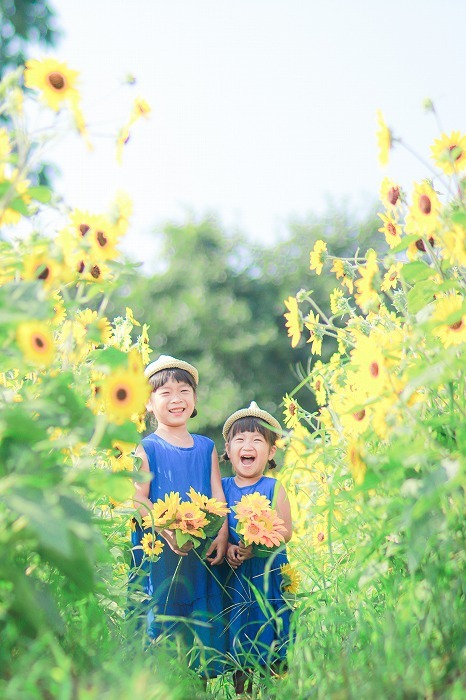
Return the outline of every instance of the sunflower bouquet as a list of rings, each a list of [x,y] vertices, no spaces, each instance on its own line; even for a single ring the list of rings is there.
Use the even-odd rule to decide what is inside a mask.
[[[267,556],[284,542],[284,533],[286,529],[282,520],[271,506],[271,502],[264,495],[257,493],[244,495],[232,510],[236,513],[237,521],[236,531],[246,547],[253,545],[253,552],[255,556]]]
[[[218,533],[224,521],[225,516],[229,511],[226,503],[199,493],[192,488],[188,491],[189,500],[182,501],[179,492],[171,492],[163,499],[159,499],[155,502],[151,511],[143,519],[142,524],[145,529],[149,528],[153,531],[160,528],[174,530],[178,547],[181,547],[188,542],[192,542],[196,549],[204,542],[205,546],[201,554],[202,557],[208,549],[212,540]]]

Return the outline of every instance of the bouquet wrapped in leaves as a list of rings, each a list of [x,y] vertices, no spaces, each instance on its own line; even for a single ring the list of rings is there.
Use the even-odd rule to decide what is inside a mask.
[[[236,531],[246,547],[253,545],[253,555],[265,557],[284,543],[284,533],[286,529],[283,521],[272,507],[270,500],[263,495],[258,493],[244,495],[232,509],[236,514],[237,521]]]
[[[177,544],[180,548],[188,542],[192,542],[195,549],[204,543],[200,556],[204,556],[208,550],[212,540],[218,533],[224,521],[225,516],[229,511],[226,503],[214,498],[210,498],[197,492],[192,487],[188,493],[189,500],[182,501],[179,492],[171,492],[162,499],[158,499],[149,513],[142,519],[143,527],[153,531],[161,529],[169,529],[175,532]]]

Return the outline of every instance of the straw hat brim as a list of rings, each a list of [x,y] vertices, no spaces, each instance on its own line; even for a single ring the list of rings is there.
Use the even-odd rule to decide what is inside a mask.
[[[192,365],[182,360],[166,355],[161,355],[158,359],[149,364],[144,371],[145,376],[149,379],[157,372],[167,369],[181,369],[187,371],[194,378],[196,386],[199,381],[199,377],[197,369]]]
[[[274,432],[276,431],[281,433],[282,429],[280,423],[269,413],[259,408],[255,402],[252,402],[249,408],[240,409],[234,413],[226,420],[222,430],[223,438],[227,440],[230,429],[234,422],[241,418],[248,417],[255,417],[267,424],[270,425]]]

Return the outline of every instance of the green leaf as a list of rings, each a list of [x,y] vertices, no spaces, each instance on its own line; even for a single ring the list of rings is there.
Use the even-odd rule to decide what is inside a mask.
[[[33,199],[40,202],[45,204],[50,202],[51,198],[51,193],[50,189],[44,186],[36,186],[28,188],[28,193],[31,197]]]
[[[113,370],[123,366],[127,366],[128,362],[128,354],[114,347],[110,347],[102,350],[96,350],[89,354],[89,358],[95,363],[96,367]]]
[[[451,218],[452,222],[461,226],[465,229],[466,229],[466,212],[462,211],[455,211],[451,216]]]
[[[24,216],[29,216],[29,210],[27,205],[25,201],[20,197],[18,197],[8,202],[8,208],[9,208],[19,213]]]
[[[402,238],[401,242],[395,247],[390,250],[390,253],[393,254],[406,250],[412,242],[413,243],[419,239],[419,235],[415,234],[411,234]]]
[[[419,282],[411,288],[407,295],[407,303],[408,311],[412,314],[416,314],[428,304],[434,300],[435,287],[431,281],[425,281],[423,282]]]
[[[405,281],[409,284],[425,280],[435,275],[436,271],[432,267],[421,261],[414,261],[403,266],[401,270],[401,275]]]

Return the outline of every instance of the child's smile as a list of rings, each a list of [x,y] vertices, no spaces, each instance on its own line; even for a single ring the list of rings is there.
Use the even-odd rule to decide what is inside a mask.
[[[252,432],[245,431],[238,433],[232,437],[228,445],[228,454],[235,472],[237,481],[245,480],[246,482],[255,483],[263,474],[267,466],[268,460],[272,458],[276,450],[275,446],[271,446],[262,434],[256,431]]]

